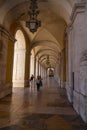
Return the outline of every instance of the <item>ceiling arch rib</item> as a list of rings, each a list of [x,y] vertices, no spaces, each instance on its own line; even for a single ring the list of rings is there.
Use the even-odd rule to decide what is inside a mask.
[[[46,54],[50,55],[50,53],[57,57],[58,56],[58,52],[57,54],[54,50],[46,49],[42,49],[38,51],[35,55],[36,58],[39,54],[41,55],[42,54]]]
[[[44,60],[42,64],[46,67],[44,68],[49,68],[50,67],[55,68],[56,65],[54,61],[51,62],[50,66],[46,64],[46,60],[45,62]]]
[[[56,66],[56,62],[54,58],[51,58],[49,61],[51,66],[51,63],[55,63]],[[41,63],[45,63],[46,65],[47,60],[48,59],[44,58]]]
[[[56,0],[49,0],[43,1],[45,0],[39,0],[38,5],[39,3],[40,11],[39,17],[42,22],[41,30],[40,28],[39,31],[38,31],[32,36],[29,31],[28,28],[25,27],[25,22],[28,18],[29,17],[27,11],[28,13],[29,7],[29,3],[31,3],[27,0],[15,0],[15,2],[12,2],[12,0],[9,0],[9,2],[4,4],[4,7],[3,5],[2,10],[5,10],[5,15],[1,17],[4,17],[4,24],[8,29],[10,26],[15,20],[20,22],[22,26],[26,33],[27,34],[28,34],[32,44],[31,46],[31,50],[36,46],[39,44],[43,44],[45,46],[50,45],[51,48],[55,47],[55,49],[58,49],[59,53],[63,47],[64,35],[65,26],[67,22],[67,21],[64,20],[64,16],[63,9],[69,17],[69,15],[71,7],[70,2],[63,0],[60,1]],[[8,3],[10,3],[10,7],[9,5]],[[30,38],[31,37],[33,38]]]
[[[61,48],[58,43],[56,43],[53,41],[45,40],[41,40],[43,41],[36,41],[32,43],[31,50],[35,47],[40,45],[41,46],[50,47],[55,49],[59,51],[60,53],[61,49]]]
[[[49,58],[50,64],[53,68],[52,64],[56,65],[58,61],[57,62],[58,56],[58,54],[54,51],[56,50],[52,51],[54,50],[44,49],[43,50],[39,50],[36,54],[35,57],[38,57],[41,64],[44,64],[42,65],[46,64],[47,59],[47,55],[49,55]],[[44,61],[44,62],[43,63],[43,61]]]
[[[45,7],[45,11],[46,9],[47,11],[49,6],[49,10],[52,10],[56,13],[62,17],[64,17],[64,18],[66,21],[67,23],[68,20],[66,16],[68,16],[69,17],[71,13],[72,9],[72,7],[70,3],[73,3],[72,0],[65,0],[67,1],[63,0],[59,1],[60,0],[49,0],[45,1],[43,0],[39,0],[39,6],[40,10],[44,9]],[[29,0],[18,0],[12,1],[14,0],[9,0],[9,3],[8,0],[6,0],[3,2],[2,3],[3,0],[0,0],[0,2],[2,6],[0,14],[2,14],[2,11],[4,11],[2,19],[3,20],[9,10],[11,10],[15,7],[21,4],[23,5],[20,7],[20,8],[24,10],[25,7],[26,9],[26,3],[29,7]],[[28,13],[28,8],[27,11]]]
[[[54,52],[59,53],[57,49],[53,47],[54,48],[50,47],[47,47],[43,45],[44,46],[39,46],[41,45],[37,46],[34,48],[35,52],[35,55],[38,51],[43,50],[41,51],[46,50],[47,50],[47,49],[52,51],[56,51]]]
[[[44,63],[50,66],[50,64],[51,66],[53,62],[56,66],[57,62],[56,64],[57,60],[56,62],[54,58],[50,58],[49,63],[47,63],[47,59],[45,58],[43,58],[41,62],[39,63],[44,64]]]
[[[39,57],[39,61],[40,61],[44,58],[47,58],[47,56],[48,55],[44,54]],[[50,53],[50,57],[52,57],[57,61],[58,61],[57,57],[56,57],[51,54]]]
[[[43,43],[44,42],[48,43],[51,42],[55,44],[56,46],[57,44],[57,46],[60,51],[62,47],[61,47],[63,40],[63,33],[61,32],[63,32],[65,28],[64,22],[62,19],[61,21],[59,17],[57,20],[53,20],[53,15],[51,19],[51,16],[47,18],[49,19],[48,23],[46,23],[44,27],[42,26],[36,34],[32,42],[32,43],[39,42]],[[55,16],[55,15],[54,13],[54,17],[57,17],[59,16]],[[44,23],[43,20],[42,23]],[[50,20],[50,24],[49,22]],[[52,13],[51,14],[52,16]]]
[[[56,62],[57,63],[58,62],[57,58],[52,55],[51,54],[49,59],[54,59]],[[40,59],[39,62],[41,63],[43,60],[44,58],[47,62],[47,58],[46,55]],[[51,60],[49,60],[49,61],[50,61]]]
[[[47,55],[55,55],[53,56],[58,57],[59,52],[55,49],[54,48],[46,47],[40,47],[38,46],[34,48],[35,50],[35,58],[36,56],[40,57],[42,57],[40,56],[45,54],[45,56],[47,52]]]
[[[39,50],[38,48],[38,52],[37,50],[35,56],[38,56],[39,58],[43,55],[45,54],[46,55],[55,55],[53,56],[58,57],[58,53],[59,55],[58,51],[51,48],[52,49],[48,48],[40,48]]]

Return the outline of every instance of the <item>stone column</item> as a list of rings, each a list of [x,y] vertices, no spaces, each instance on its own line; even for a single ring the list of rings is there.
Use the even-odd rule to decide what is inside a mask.
[[[13,54],[14,44],[15,40],[11,35],[5,28],[0,25],[0,98],[1,98],[11,93],[12,93],[12,78],[13,62]],[[8,52],[10,56],[10,59],[8,59]],[[10,53],[9,50],[9,45],[11,48]]]
[[[42,76],[44,79],[44,67],[42,65]]]
[[[40,66],[39,70],[40,68],[40,74],[42,78],[41,71],[41,64],[40,62]]]
[[[43,71],[44,71],[44,79],[45,77],[45,67]]]
[[[41,65],[41,75],[43,79],[43,67]]]
[[[36,60],[36,78],[39,74],[39,62],[37,57]]]
[[[36,78],[38,74],[38,60],[36,58]]]
[[[41,75],[41,65],[39,61],[39,75]]]
[[[59,85],[60,85],[60,81],[59,72],[60,68],[59,67],[59,59],[58,59],[55,70],[54,71],[54,77],[55,79],[58,84]]]
[[[34,76],[36,79],[36,58],[34,56]]]
[[[44,78],[46,78],[46,76],[45,71],[46,71],[44,66],[43,65],[44,71]]]
[[[36,85],[36,77],[37,79],[36,74],[36,57],[34,57],[34,88]]]
[[[71,103],[73,102],[73,92],[72,79],[72,49],[73,39],[72,41],[73,38],[72,33],[73,27],[72,26],[68,26],[67,31],[68,40],[67,49],[68,52],[66,53],[68,54],[67,61],[67,76],[66,87],[68,98]]]
[[[24,87],[28,87],[29,85],[30,73],[30,53],[28,49],[27,48],[26,52],[25,65],[25,79],[24,83],[25,81]]]
[[[65,48],[61,51],[60,58],[60,69],[61,73],[60,71],[61,84],[61,88],[65,88],[66,76],[66,63],[65,52]]]
[[[30,77],[33,73],[34,75],[34,56],[31,55],[30,58]]]
[[[39,67],[40,67],[39,60],[39,58],[37,62],[38,62],[38,76],[40,74]]]

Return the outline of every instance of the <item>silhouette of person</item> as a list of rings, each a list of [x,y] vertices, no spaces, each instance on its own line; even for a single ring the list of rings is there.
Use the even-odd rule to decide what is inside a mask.
[[[40,78],[41,77],[37,76],[36,83],[37,87],[37,91],[39,91],[40,87]]]
[[[30,78],[30,86],[32,87],[33,86],[33,82],[34,76],[33,73]]]

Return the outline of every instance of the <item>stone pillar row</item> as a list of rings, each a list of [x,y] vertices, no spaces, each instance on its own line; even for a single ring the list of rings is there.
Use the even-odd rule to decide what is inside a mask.
[[[65,47],[59,54],[58,58],[58,62],[56,66],[55,73],[55,78],[58,83],[59,87],[61,88],[65,88],[66,78],[66,56],[65,58],[66,54]]]
[[[60,81],[60,58],[58,56],[58,61],[55,68],[54,77],[57,83],[58,83],[58,87],[60,87],[61,86]]]
[[[41,75],[42,78],[45,78],[46,76],[46,71],[45,67],[41,64],[37,58],[34,58],[34,76],[37,77],[39,75]]]

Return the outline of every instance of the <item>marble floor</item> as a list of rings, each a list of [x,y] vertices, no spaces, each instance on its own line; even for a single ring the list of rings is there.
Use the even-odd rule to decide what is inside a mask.
[[[68,102],[65,89],[60,89],[54,78],[49,78],[45,80],[43,80],[43,87],[41,87],[39,92],[37,92],[36,86],[28,87],[27,88],[21,87],[15,87],[14,86],[12,95],[8,95],[8,96],[2,99],[0,99],[0,130],[86,130],[87,128],[87,124],[84,123],[80,117],[76,113],[73,109],[71,104]]]

